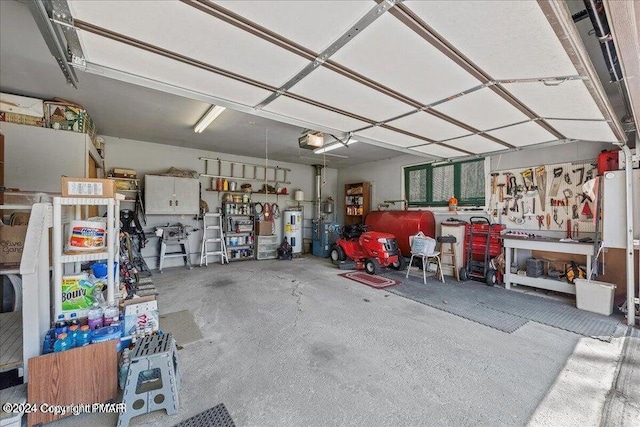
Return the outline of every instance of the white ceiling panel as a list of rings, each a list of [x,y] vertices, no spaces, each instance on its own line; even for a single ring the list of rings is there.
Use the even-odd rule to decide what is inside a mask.
[[[358,131],[355,137],[359,135],[386,143],[404,148],[429,143],[423,140],[390,130],[380,127],[373,127],[365,130]]]
[[[448,145],[475,153],[486,153],[505,149],[507,148],[486,138],[479,135],[472,135],[445,142]]]
[[[589,141],[617,142],[618,140],[612,131],[608,123],[603,121],[586,121],[564,120],[547,120],[548,123],[568,138]]]
[[[333,60],[357,72],[405,95],[425,104],[429,104],[477,86],[481,83],[412,30],[391,15],[387,13],[370,25],[357,37],[348,43],[333,56]],[[399,48],[398,40],[402,40],[402,48]]]
[[[505,88],[526,105],[540,117],[583,119],[604,119],[604,117],[581,79],[564,82],[558,85],[546,85],[541,82],[520,83],[504,84]]]
[[[382,121],[408,112],[415,109],[409,105],[388,96],[328,69],[323,67],[319,67],[292,88],[291,92],[334,107],[377,121]]]
[[[490,88],[485,88],[457,98],[434,107],[434,110],[439,111],[480,130],[486,130],[527,120],[528,117],[492,91]]]
[[[465,153],[435,144],[431,144],[429,145],[411,148],[411,150],[415,150],[419,152],[428,154],[436,157],[447,158],[460,157],[466,155]]]
[[[539,143],[556,140],[557,138],[543,128],[538,124],[534,122],[529,122],[520,124],[488,132],[487,133],[503,141],[518,147]]]
[[[446,121],[429,114],[423,112],[419,112],[387,123],[391,126],[411,132],[437,141],[447,139],[458,137],[465,135],[470,134],[468,130],[461,128]]]
[[[372,2],[360,1],[266,1],[215,1],[221,6],[234,12],[299,44],[318,53],[326,48],[344,33],[371,9],[376,5]]]
[[[264,110],[292,118],[306,121],[310,123],[340,130],[346,132],[356,128],[364,127],[369,124],[358,120],[299,101],[284,96],[280,96],[274,101],[266,106]]]
[[[187,5],[179,2],[161,1],[115,2],[111,1],[75,1],[70,4],[74,17],[93,24],[198,60],[274,86],[280,86],[306,65],[308,61],[296,55]],[[151,13],[154,19],[148,19]]]
[[[79,32],[86,56],[93,63],[136,75],[147,76],[155,80],[249,106],[253,106],[269,95],[271,92],[258,88],[185,64],[122,44],[118,42],[85,32]]]
[[[494,79],[551,77],[577,74],[576,70],[537,3],[533,1],[514,0],[510,1],[477,1],[408,1],[404,3],[436,31]]]

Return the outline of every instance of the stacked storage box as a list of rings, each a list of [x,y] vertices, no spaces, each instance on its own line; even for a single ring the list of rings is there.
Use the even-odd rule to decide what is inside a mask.
[[[4,93],[0,93],[0,121],[40,127],[44,127],[45,123],[44,106],[43,100],[39,99],[20,96]]]

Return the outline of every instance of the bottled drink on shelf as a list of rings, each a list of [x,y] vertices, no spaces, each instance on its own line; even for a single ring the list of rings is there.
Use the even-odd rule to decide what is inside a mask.
[[[76,347],[82,347],[90,344],[91,342],[91,331],[88,325],[83,325],[79,330],[76,335]]]
[[[62,333],[57,336],[57,339],[54,344],[54,352],[61,352],[69,349],[70,348],[70,344],[68,336],[66,333]]]
[[[60,334],[65,333],[68,331],[68,323],[65,319],[64,314],[59,314],[58,317],[57,321],[56,321],[54,326],[56,334],[56,336]]]
[[[71,325],[69,328],[68,336],[69,342],[69,348],[75,348],[77,345],[77,335],[79,331],[79,325],[75,324],[76,325]]]
[[[113,306],[109,306],[105,308],[104,313],[104,318],[103,325],[106,326],[110,326],[113,322],[118,322],[119,318],[119,311],[117,307]]]
[[[80,321],[77,316],[77,313],[71,313],[70,318],[70,319],[68,322],[69,326],[77,325],[79,328],[80,324]]]
[[[103,327],[103,311],[101,307],[99,307],[98,303],[94,303],[93,307],[88,310],[88,321],[89,329],[94,330]]]

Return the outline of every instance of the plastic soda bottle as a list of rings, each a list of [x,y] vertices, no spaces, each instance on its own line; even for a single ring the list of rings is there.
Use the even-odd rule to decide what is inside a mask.
[[[79,330],[79,325],[71,325],[69,328],[68,336],[69,342],[69,348],[75,348],[77,345],[77,337]]]
[[[82,347],[90,344],[91,342],[91,331],[88,325],[83,325],[79,330],[76,335],[76,347]]]
[[[88,321],[89,329],[94,330],[103,327],[103,310],[99,307],[98,303],[94,303],[92,308],[88,309]]]
[[[64,314],[59,314],[58,317],[57,321],[56,321],[54,326],[56,331],[56,336],[62,333],[66,333],[68,330],[68,324],[64,317]]]
[[[109,306],[105,308],[104,313],[104,318],[103,325],[106,326],[110,326],[113,322],[118,322],[119,318],[119,311],[117,307],[113,306]]]
[[[69,349],[70,348],[69,341],[68,337],[66,333],[62,333],[57,336],[57,339],[54,344],[54,352],[61,352]]]

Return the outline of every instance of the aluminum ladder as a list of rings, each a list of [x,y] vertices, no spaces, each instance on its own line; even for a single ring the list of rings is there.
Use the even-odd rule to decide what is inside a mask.
[[[220,263],[222,264],[229,263],[224,233],[222,226],[222,220],[221,213],[205,213],[203,217],[203,230],[201,248],[200,266],[208,266],[208,257],[213,256],[220,256]],[[217,244],[217,248],[211,248],[212,244]]]

